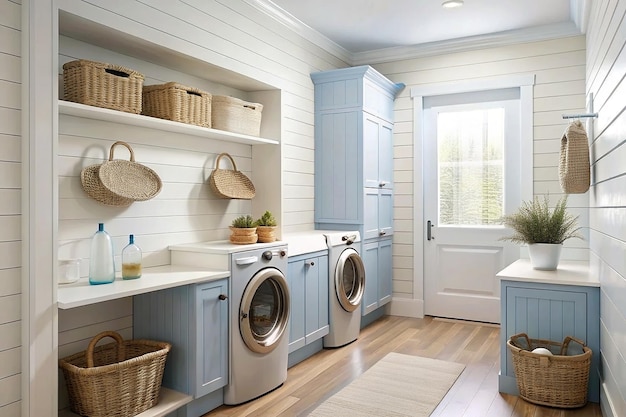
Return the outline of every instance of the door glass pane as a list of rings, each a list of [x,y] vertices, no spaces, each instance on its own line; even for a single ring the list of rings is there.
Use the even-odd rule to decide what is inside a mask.
[[[504,196],[503,183],[504,169],[503,165],[504,133],[504,119],[505,113],[503,108],[487,109],[439,113],[437,120],[437,133],[439,225],[499,225],[503,214]]]

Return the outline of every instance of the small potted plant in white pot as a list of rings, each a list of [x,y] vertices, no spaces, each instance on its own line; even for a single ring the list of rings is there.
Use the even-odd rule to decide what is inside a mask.
[[[258,240],[259,242],[268,243],[276,241],[275,230],[277,226],[276,220],[270,211],[266,211],[255,223],[257,227]]]
[[[583,237],[577,232],[581,229],[577,225],[578,218],[568,213],[566,209],[567,197],[562,197],[555,206],[554,210],[550,210],[547,195],[541,203],[536,195],[533,200],[523,202],[517,212],[503,217],[503,223],[514,230],[514,234],[500,239],[521,244],[527,244],[531,263],[534,269],[543,270],[553,270],[557,268],[563,243],[566,239]]]
[[[258,238],[256,231],[257,230],[254,219],[249,215],[243,215],[234,219],[230,227],[231,232],[230,239],[231,242],[237,244],[249,244],[256,243]]]

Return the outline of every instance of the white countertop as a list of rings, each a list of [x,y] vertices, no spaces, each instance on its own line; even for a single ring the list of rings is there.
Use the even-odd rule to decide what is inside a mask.
[[[75,283],[59,285],[57,293],[57,304],[59,309],[67,309],[140,294],[153,291],[190,284],[209,281],[229,277],[229,271],[183,266],[168,265],[164,266],[143,269],[141,278],[131,280],[124,280],[119,277],[111,284],[90,285],[88,279],[82,279]]]
[[[283,234],[282,239],[288,243],[288,256],[294,256],[328,250],[324,231],[320,230],[307,230],[309,231],[292,232]]]
[[[508,280],[540,283],[545,284],[552,284],[600,287],[599,277],[591,274],[588,261],[568,261],[564,260],[560,261],[557,269],[553,271],[537,270],[532,268],[529,259],[519,259],[496,274],[496,277],[502,280]]]
[[[220,241],[211,241],[172,245],[167,248],[171,251],[177,251],[194,252],[218,254],[227,254],[253,250],[287,245],[287,242],[281,241],[277,241],[269,243],[239,244],[234,244],[227,240]]]

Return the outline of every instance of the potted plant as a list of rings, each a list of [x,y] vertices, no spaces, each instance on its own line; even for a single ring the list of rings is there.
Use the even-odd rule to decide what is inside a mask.
[[[577,226],[578,216],[574,217],[566,211],[567,196],[562,197],[555,206],[554,210],[549,209],[547,195],[541,203],[536,195],[533,200],[523,202],[517,212],[503,217],[503,223],[514,230],[514,234],[500,239],[517,243],[528,244],[530,260],[534,269],[545,270],[555,270],[558,265],[563,242],[570,238],[583,238],[578,232],[581,228]]]
[[[237,244],[247,244],[256,243],[258,238],[256,231],[257,230],[254,219],[249,215],[243,215],[234,219],[230,227],[231,232],[230,239],[231,242]]]
[[[266,243],[273,242],[276,240],[275,231],[277,224],[276,220],[270,211],[266,211],[255,223],[257,227],[258,241]]]

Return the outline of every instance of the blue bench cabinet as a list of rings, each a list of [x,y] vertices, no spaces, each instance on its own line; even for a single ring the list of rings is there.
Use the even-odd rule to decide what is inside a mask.
[[[133,300],[134,326],[134,338],[144,338],[171,342],[172,348],[168,355],[163,380],[163,386],[191,395],[196,399],[213,392],[228,384],[228,279],[221,279],[213,281],[177,287],[135,296]]]
[[[599,281],[590,275],[587,262],[561,261],[557,271],[540,271],[532,269],[529,261],[524,259],[515,262],[497,274],[501,281],[501,366],[499,378],[499,391],[508,394],[519,395],[512,360],[512,355],[507,346],[507,341],[512,335],[523,332],[533,339],[545,339],[560,342],[567,336],[572,336],[584,341],[593,352],[590,373],[588,397],[589,401],[598,402],[600,385],[599,376],[600,340],[599,330],[600,324],[600,302]]]

